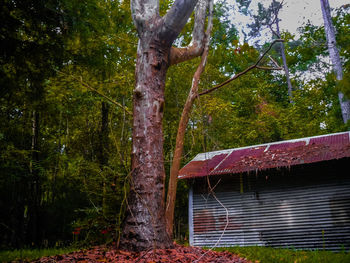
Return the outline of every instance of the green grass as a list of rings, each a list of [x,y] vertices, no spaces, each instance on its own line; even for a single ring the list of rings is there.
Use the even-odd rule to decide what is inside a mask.
[[[72,252],[78,250],[78,249],[73,247],[69,247],[67,248],[62,248],[40,249],[27,249],[7,251],[0,251],[0,262],[9,262],[14,261],[23,262],[27,262],[38,259],[42,257],[49,256],[64,254]]]
[[[327,251],[305,251],[289,249],[281,249],[266,247],[262,247],[254,246],[252,247],[241,247],[219,248],[214,249],[217,251],[227,251],[235,253],[254,262],[265,263],[303,263],[350,263],[350,252],[339,252],[339,253]]]

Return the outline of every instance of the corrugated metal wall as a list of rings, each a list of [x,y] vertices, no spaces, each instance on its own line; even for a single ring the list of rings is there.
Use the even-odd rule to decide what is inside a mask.
[[[256,175],[234,175],[220,181],[215,188],[215,197],[201,190],[204,181],[195,183],[193,194],[190,199],[190,241],[193,246],[213,246],[221,238],[218,246],[245,246],[254,245],[278,247],[317,249],[330,249],[335,250],[350,249],[350,177],[338,176],[339,170],[334,170],[330,165],[318,167],[313,165],[307,169],[297,169],[290,172],[285,170],[284,174],[277,171],[271,173],[267,172]],[[215,186],[216,182],[210,185]],[[226,226],[226,231],[222,234]]]

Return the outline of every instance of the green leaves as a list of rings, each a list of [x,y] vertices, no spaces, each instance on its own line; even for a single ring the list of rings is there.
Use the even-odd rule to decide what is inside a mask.
[[[3,23],[0,32],[2,47],[0,54],[0,185],[1,200],[5,200],[4,215],[0,221],[9,226],[4,236],[2,245],[14,240],[13,246],[30,244],[32,236],[24,236],[23,226],[29,226],[29,219],[34,217],[32,190],[37,187],[39,195],[36,204],[40,214],[38,240],[48,240],[51,246],[58,240],[71,241],[73,227],[87,227],[80,237],[90,242],[107,240],[100,232],[107,226],[121,223],[125,209],[125,197],[129,187],[126,179],[130,171],[131,153],[131,118],[125,111],[123,107],[132,108],[137,37],[131,18],[129,1],[102,1],[98,0],[80,1],[5,1],[0,10]],[[338,10],[334,22],[338,33],[337,38],[344,64],[344,79],[337,83],[326,62],[327,50],[323,28],[308,24],[301,28],[299,38],[287,32],[281,33],[285,41],[288,63],[293,75],[294,103],[290,105],[283,75],[270,71],[254,70],[209,95],[200,97],[195,104],[187,130],[183,164],[199,152],[229,148],[345,130],[337,104],[337,89],[350,97],[350,69],[349,12],[345,8]],[[229,6],[224,2],[219,2],[215,9],[214,33],[207,68],[200,81],[200,89],[204,90],[222,82],[245,69],[258,59],[260,51],[246,43],[239,44],[236,30],[229,20]],[[167,75],[166,90],[166,105],[164,115],[164,139],[165,167],[169,171],[179,118],[199,59],[171,67]],[[33,121],[32,117],[34,109],[40,116],[38,160],[32,158]],[[184,206],[186,202],[187,185],[181,185],[179,192],[177,219],[182,222],[182,235],[186,232]],[[119,107],[84,86],[81,80],[123,106]],[[182,44],[189,42],[192,29],[191,24],[182,31]],[[102,104],[108,105],[108,118],[102,118]],[[172,1],[161,1],[161,13],[165,11]],[[269,54],[277,62],[276,50],[272,50]],[[267,58],[264,65],[273,65]],[[38,176],[34,176],[30,169],[36,170]],[[109,127],[103,133],[102,124]],[[16,209],[6,204],[18,204]],[[241,1],[246,7],[250,1]]]

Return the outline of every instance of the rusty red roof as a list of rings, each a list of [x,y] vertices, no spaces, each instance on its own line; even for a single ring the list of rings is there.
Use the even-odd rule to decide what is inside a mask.
[[[296,165],[311,163],[350,157],[350,132],[337,133],[291,140],[270,143],[252,146],[231,149],[204,153],[199,154],[179,171],[179,178],[182,179],[200,177],[209,175],[230,174],[262,170],[279,167],[288,167]]]

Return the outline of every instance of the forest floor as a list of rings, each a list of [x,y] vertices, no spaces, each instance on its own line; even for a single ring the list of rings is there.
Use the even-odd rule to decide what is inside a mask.
[[[172,249],[158,249],[141,252],[133,252],[118,250],[112,247],[98,246],[86,250],[82,250],[66,254],[40,258],[34,262],[40,263],[55,262],[78,262],[82,263],[93,262],[109,262],[142,263],[175,262],[179,263],[196,262],[201,263],[212,262],[210,263],[218,262],[223,263],[227,262],[236,263],[251,263],[253,262],[229,252],[219,252],[206,250],[196,247],[186,247],[177,245]]]

